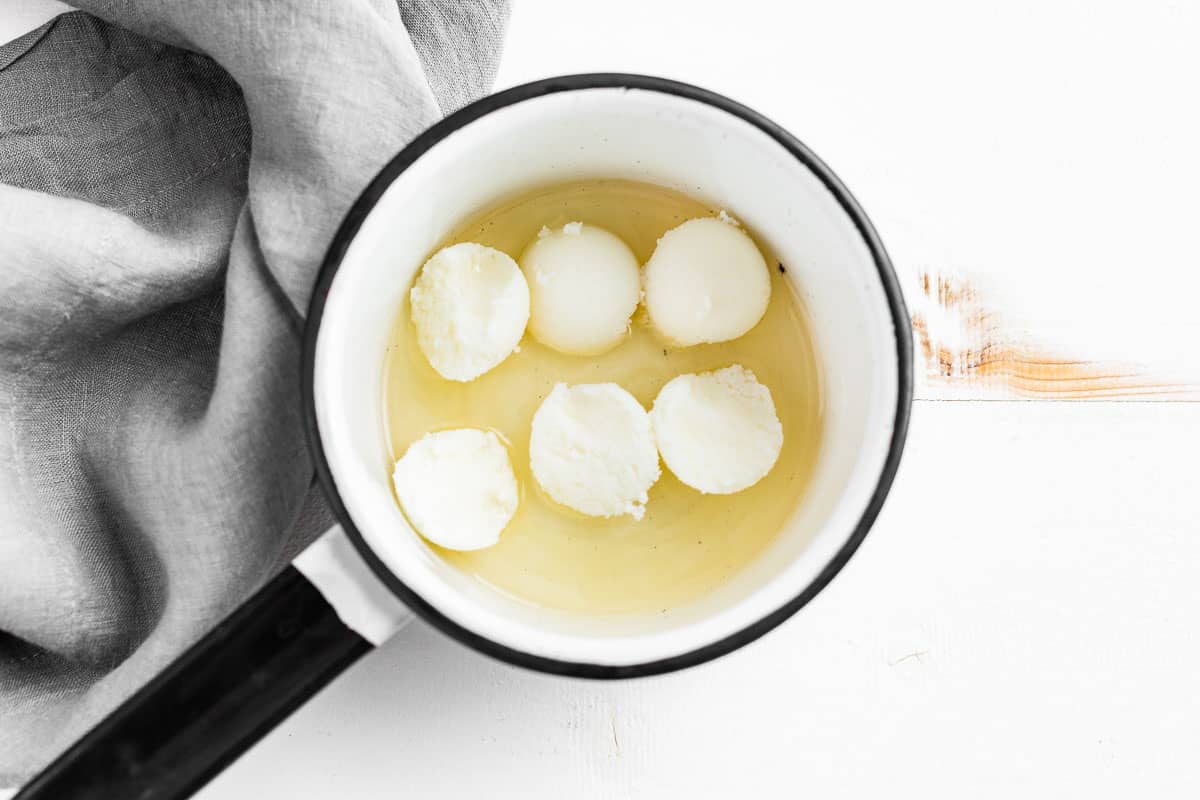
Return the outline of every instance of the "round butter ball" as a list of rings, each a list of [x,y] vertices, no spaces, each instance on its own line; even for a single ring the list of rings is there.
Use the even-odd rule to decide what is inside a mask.
[[[496,544],[503,530],[515,513],[518,505],[518,486],[506,446],[495,433],[477,429],[456,429],[430,433],[413,443],[394,466],[393,484],[405,516],[422,537],[435,544],[453,550],[476,550]]]
[[[751,238],[727,217],[691,219],[668,231],[659,239],[655,251],[646,265],[644,277],[645,304],[651,324],[674,344],[682,346],[728,341],[742,336],[756,325],[766,311],[771,291],[769,270],[761,253]]]
[[[504,252],[473,243],[459,243],[440,250],[425,263],[410,293],[411,312],[420,348],[434,369],[446,379],[463,382],[471,381],[500,364],[518,345],[529,318],[530,299],[528,287],[517,263]]]
[[[639,520],[643,517],[649,490],[661,474],[653,433],[647,413],[634,397],[616,383],[571,385],[557,384],[533,416],[530,444],[531,469],[539,485],[556,502],[590,516],[611,517],[627,514]]]
[[[766,476],[778,459],[783,444],[783,433],[769,389],[758,382],[754,374],[739,364],[708,373],[679,375],[663,386],[655,400],[650,416],[658,449],[667,467],[684,484],[708,494],[728,494],[746,489]]]
[[[556,231],[545,228],[521,256],[520,263],[531,292],[530,332],[536,340],[560,352],[577,355],[596,355],[613,348],[623,340],[640,299],[639,264],[633,252],[620,238],[603,228],[572,221]]]

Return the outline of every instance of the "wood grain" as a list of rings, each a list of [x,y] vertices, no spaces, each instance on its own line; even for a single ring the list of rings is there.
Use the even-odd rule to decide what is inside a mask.
[[[930,400],[956,396],[981,399],[1109,400],[1122,399],[1195,399],[1196,387],[1159,378],[1140,365],[1127,362],[1083,359],[1059,352],[1024,333],[1004,327],[1003,313],[991,307],[968,278],[920,271],[916,280],[917,290],[910,292],[910,307],[916,351],[922,362],[917,396]]]

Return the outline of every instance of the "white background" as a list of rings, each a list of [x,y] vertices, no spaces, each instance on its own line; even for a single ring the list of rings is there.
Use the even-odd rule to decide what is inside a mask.
[[[203,791],[204,800],[274,797],[515,797],[530,798],[1010,796],[1188,797],[1200,781],[1200,545],[1196,501],[1200,408],[1186,392],[1115,402],[1014,401],[1005,385],[921,377],[905,460],[888,504],[864,546],[826,592],[766,639],[714,663],[671,676],[614,684],[555,679],[497,664],[415,623],[332,685]],[[1073,358],[1126,363],[1187,388],[1200,384],[1197,250],[1200,187],[1200,4],[1064,2],[697,2],[517,0],[498,87],[559,73],[605,69],[656,73],[707,86],[758,108],[796,133],[839,173],[876,223],[916,308],[919,272],[966,277],[986,293],[998,319],[1026,340]]]

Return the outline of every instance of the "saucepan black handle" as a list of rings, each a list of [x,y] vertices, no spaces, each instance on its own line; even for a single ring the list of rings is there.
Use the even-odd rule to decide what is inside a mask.
[[[372,648],[367,641],[344,624],[318,589],[297,568],[290,566],[70,748],[17,794],[15,800],[165,800],[190,796],[314,693]]]

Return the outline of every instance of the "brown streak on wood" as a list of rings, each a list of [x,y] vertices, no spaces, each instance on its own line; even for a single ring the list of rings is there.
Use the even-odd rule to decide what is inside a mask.
[[[1061,399],[1098,399],[1184,393],[1186,387],[1156,380],[1143,374],[1133,365],[1074,359],[1052,354],[1046,349],[1003,330],[995,314],[983,304],[975,287],[966,279],[923,271],[918,280],[926,311],[916,309],[911,316],[914,334],[929,382],[945,386],[982,385],[997,387],[1019,397]],[[933,330],[928,313],[936,313],[941,321],[941,330]],[[936,341],[940,331],[949,341]]]

